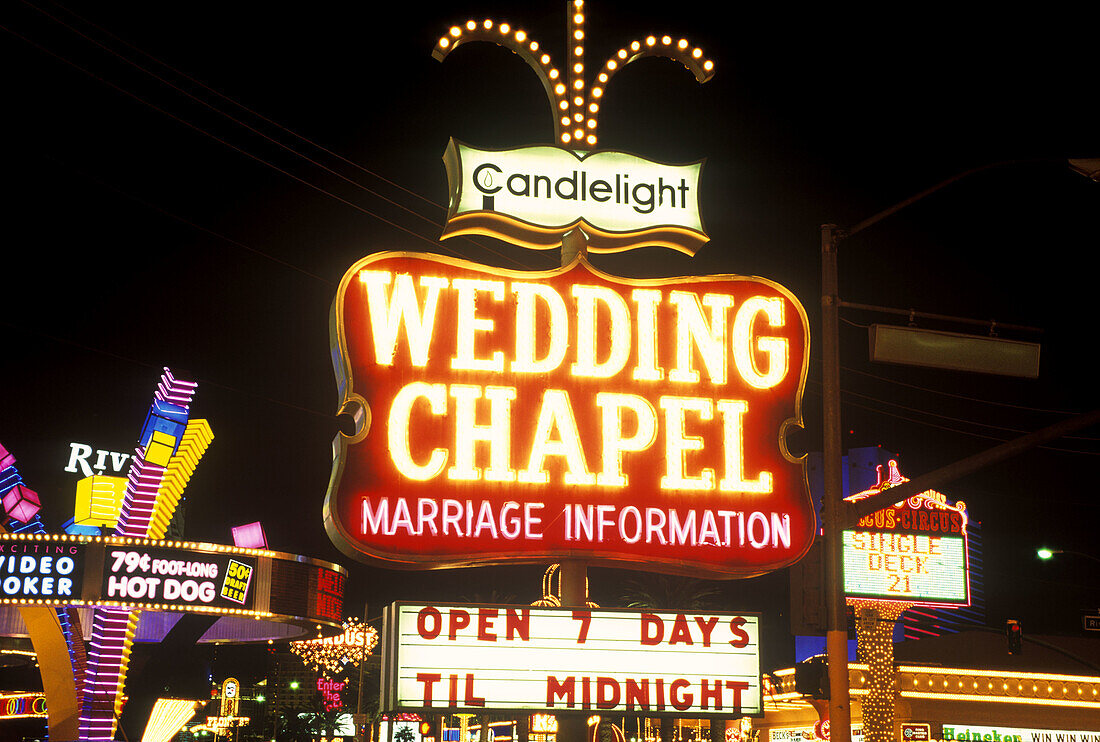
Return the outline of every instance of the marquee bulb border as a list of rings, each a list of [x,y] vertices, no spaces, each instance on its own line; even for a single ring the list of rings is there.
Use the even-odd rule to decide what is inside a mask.
[[[586,149],[596,146],[601,102],[611,78],[630,63],[645,57],[661,57],[682,63],[701,84],[709,81],[715,72],[714,62],[706,56],[702,49],[683,37],[675,38],[669,34],[649,35],[625,45],[603,63],[593,80],[586,79],[585,50],[586,41],[584,0],[572,0],[567,5],[568,49],[565,73],[553,64],[551,56],[526,30],[490,18],[453,25],[437,42],[431,55],[441,63],[456,47],[474,41],[486,41],[506,48],[520,56],[537,75],[546,92],[554,118],[554,143]]]

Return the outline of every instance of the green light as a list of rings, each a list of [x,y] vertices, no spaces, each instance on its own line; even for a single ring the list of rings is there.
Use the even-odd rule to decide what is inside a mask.
[[[264,695],[257,695],[255,698],[256,701],[261,703],[265,701],[266,699]]]
[[[1054,553],[1051,549],[1043,547],[1037,550],[1037,557],[1043,560],[1048,560],[1053,557]]]
[[[291,681],[289,685],[290,689],[295,690],[299,689],[299,682],[295,680],[296,681]]]

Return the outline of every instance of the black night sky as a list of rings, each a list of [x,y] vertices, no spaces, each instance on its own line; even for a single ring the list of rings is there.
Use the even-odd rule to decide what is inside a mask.
[[[484,149],[550,142],[553,122],[541,84],[518,57],[488,43],[463,46],[441,65],[430,57],[435,40],[454,23],[489,17],[522,26],[560,61],[564,47],[566,3],[157,3],[9,2],[0,17],[4,78],[3,247],[0,251],[0,441],[17,456],[24,479],[42,495],[44,517],[52,527],[71,517],[76,475],[64,472],[71,440],[114,451],[132,450],[162,365],[200,382],[192,414],[210,419],[216,438],[188,488],[187,536],[228,542],[230,526],[262,519],[273,548],[341,562],[351,570],[349,613],[368,599],[372,616],[393,599],[488,597],[492,589],[526,603],[537,597],[542,566],[402,574],[352,563],[329,543],[320,518],[338,420],[326,321],[337,283],[356,258],[381,250],[437,251],[507,268],[546,269],[558,258],[487,239],[439,241],[446,184],[441,156],[450,135]],[[844,300],[1042,328],[1040,334],[1001,333],[1043,343],[1040,379],[1019,380],[870,364],[865,325],[906,320],[854,311],[841,315],[845,447],[878,445],[900,454],[902,472],[911,477],[1097,405],[1094,300],[1100,187],[1063,166],[1065,157],[1098,157],[1095,49],[1085,44],[1085,22],[1051,6],[983,13],[960,6],[869,7],[866,11],[727,8],[723,13],[690,3],[592,3],[588,11],[588,68],[595,68],[621,45],[652,32],[685,36],[715,60],[718,74],[705,86],[669,60],[640,60],[615,77],[602,104],[601,145],[672,163],[706,159],[701,187],[703,216],[711,241],[693,259],[658,247],[591,259],[601,269],[627,276],[739,273],[777,280],[798,295],[811,317],[813,358],[805,399],[806,430],[791,445],[798,452],[820,449],[819,224],[850,225],[960,171],[1001,160],[1028,161],[965,179],[842,244],[840,258],[841,295]],[[1028,631],[1080,631],[1080,609],[1100,606],[1095,564],[1069,554],[1044,565],[1033,556],[1040,545],[1097,555],[1099,430],[1091,429],[941,489],[984,525],[989,624],[1018,617]],[[787,581],[782,574],[724,585],[730,610],[763,610],[774,631],[786,632]],[[592,570],[592,594],[604,605],[615,605],[621,572]]]

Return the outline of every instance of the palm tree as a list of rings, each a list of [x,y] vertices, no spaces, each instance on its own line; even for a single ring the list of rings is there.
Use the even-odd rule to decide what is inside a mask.
[[[717,583],[694,578],[657,574],[626,579],[622,585],[620,600],[625,607],[646,609],[689,610],[709,610],[717,608],[722,592]]]
[[[722,591],[716,583],[695,578],[658,574],[648,574],[644,577],[630,578],[624,581],[621,588],[620,600],[624,607],[654,610],[709,610],[717,608]],[[669,742],[673,741],[676,718],[665,716],[661,718],[661,742]]]

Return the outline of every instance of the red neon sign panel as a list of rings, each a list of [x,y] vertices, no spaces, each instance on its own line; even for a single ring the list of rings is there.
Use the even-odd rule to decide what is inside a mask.
[[[342,279],[333,308],[331,331],[342,408],[361,411],[354,436],[339,435],[325,510],[325,526],[336,545],[352,557],[380,559],[391,567],[426,568],[570,558],[606,563],[644,563],[648,569],[732,577],[760,574],[797,561],[812,541],[813,521],[802,462],[787,453],[784,440],[790,426],[800,426],[809,337],[805,311],[789,290],[763,279],[729,275],[634,281],[601,273],[582,260],[545,273],[508,271],[436,256],[385,252],[357,261]]]

